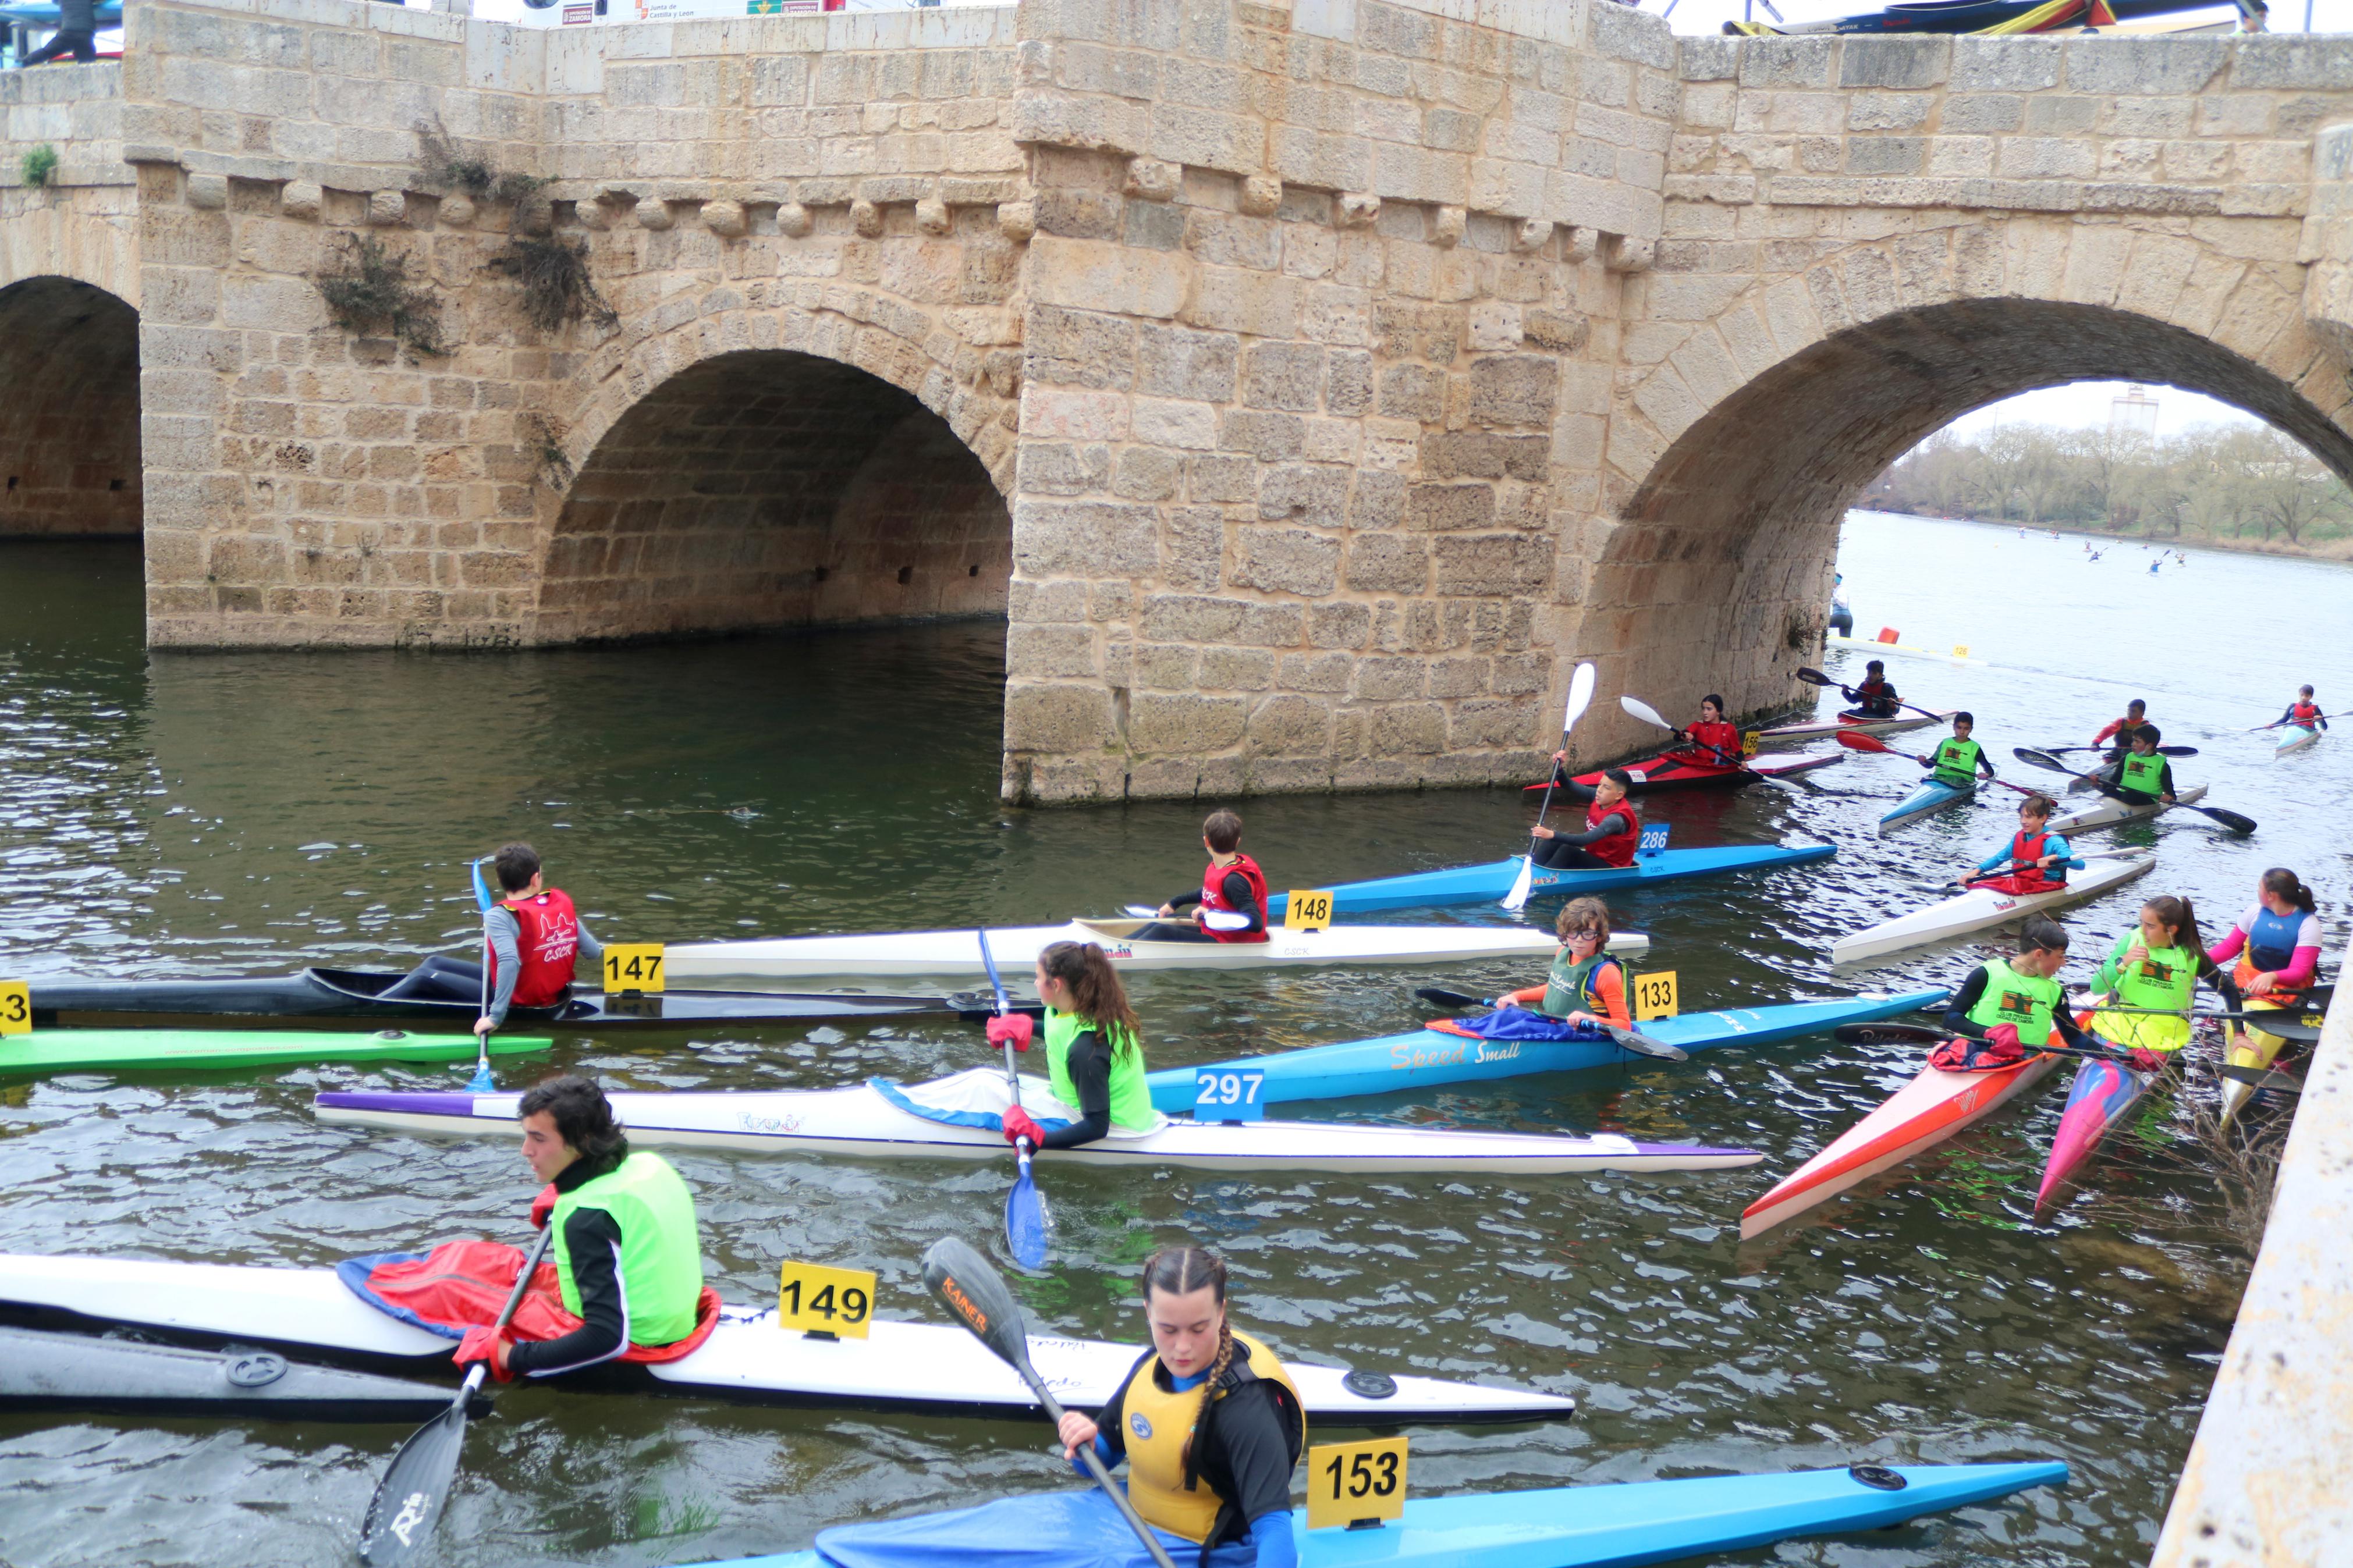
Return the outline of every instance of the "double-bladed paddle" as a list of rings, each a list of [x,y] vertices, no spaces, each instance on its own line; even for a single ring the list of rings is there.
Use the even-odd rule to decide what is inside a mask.
[[[1840,689],[1843,695],[1851,689],[1844,684],[1817,669],[1802,667],[1795,671],[1796,678],[1802,682],[1818,687]],[[1933,721],[1943,722],[1948,717],[1945,714],[1897,700],[1895,705],[1919,714]]]
[[[2136,805],[2152,804],[2145,797],[2138,798],[2114,784],[2096,776],[2096,772],[2079,773],[2047,752],[2032,748],[2015,747],[2012,755],[2030,765],[2083,779],[2103,795]],[[2169,803],[2158,803],[2161,809],[2179,809],[2198,813],[2242,836],[2253,834],[2259,826],[2253,819],[2232,811],[2177,800]]]
[[[1832,1032],[1835,1039],[1845,1044],[1876,1044],[1897,1043],[1939,1045],[1955,1037],[1948,1031],[1924,1026],[1883,1023],[1839,1025]],[[2028,1054],[2018,1059],[2021,1064],[2036,1055],[2045,1054],[2113,1062],[2127,1067],[2133,1066],[2126,1051],[2089,1051],[2076,1047],[2046,1045],[2026,1047]]]
[[[1842,731],[1836,738],[1840,744],[1852,750],[1873,753],[1891,754],[1928,766],[1935,765],[1932,758],[1899,750],[1885,743],[1875,737]],[[2026,795],[2041,793],[1993,776],[1983,780]]]
[[[1572,729],[1590,705],[1598,673],[1595,665],[1589,661],[1578,664],[1573,673],[1565,712],[1560,750],[1566,752]],[[1504,910],[1514,911],[1525,908],[1532,889],[1535,837],[1532,832],[1529,847],[1515,879],[1500,904]],[[1553,783],[1548,780],[1540,807],[1537,827],[1543,826],[1554,788]]]
[[[1669,1061],[1687,1061],[1689,1053],[1678,1047],[1641,1034],[1630,1028],[1622,1028],[1603,1018],[1595,1021],[1620,1047],[1636,1054]],[[1442,988],[1424,987],[1413,992],[1417,998],[1451,1010],[1487,1007],[1491,1005],[1489,999]]]
[[[1239,911],[1209,910],[1205,913],[1202,922],[1208,929],[1224,931],[1244,931],[1250,927],[1250,916]],[[1131,918],[1155,920],[1162,919],[1157,909],[1138,904],[1124,905],[1124,912]]]
[[[1048,1222],[1043,1199],[1033,1178],[1030,1145],[1026,1138],[1015,1141],[1018,1174],[1006,1199],[1005,1232],[1012,1257],[1025,1268],[1039,1269],[1046,1260]],[[982,960],[996,998],[998,1016],[1005,1016],[1011,1009],[989,947],[986,929],[976,931]],[[1005,1041],[1003,1048],[1012,1106],[1019,1108],[1020,1093],[1011,1039]]]
[[[2112,749],[2108,744],[2050,746],[2040,749],[2050,754],[2056,755],[2073,752],[2106,752]],[[2200,754],[2198,747],[2186,745],[2159,745],[2155,753],[2169,757],[2189,757]]]
[[[1670,731],[1687,742],[1711,753],[1725,765],[1739,769],[1764,783],[1787,789],[1797,790],[1799,786],[1798,781],[1785,780],[1757,772],[1750,766],[1746,759],[1734,755],[1715,745],[1696,740],[1665,719],[1654,708],[1639,699],[1622,694],[1619,701],[1622,710],[1639,721]]]
[[[2286,725],[2293,724],[2302,727],[2307,727],[2320,720],[2347,718],[2348,714],[2341,712],[2336,714],[2318,714],[2311,721],[2306,721],[2285,718],[2260,726],[2253,727],[2242,732],[2261,732]]]
[[[2253,1010],[2250,1011],[2144,1008],[2098,1004],[2085,1000],[2070,1005],[2102,1013],[2127,1016],[2162,1016],[2248,1023],[2282,1039],[2308,1044],[2318,1041],[2323,1026],[2304,1023],[2291,1011]]]
[[[470,865],[470,874],[480,910],[485,921],[480,1016],[488,1017],[491,996],[491,979],[494,963],[494,955],[490,943],[487,921],[493,904],[481,873],[481,866],[491,858],[483,856]],[[488,1043],[491,1030],[478,1030],[479,1057],[477,1068],[467,1085],[469,1092],[485,1093],[493,1091],[496,1087],[491,1066]]]
[[[1021,1378],[1048,1416],[1059,1427],[1064,1412],[1029,1361],[1023,1313],[1001,1276],[971,1247],[955,1237],[943,1237],[933,1244],[923,1258],[922,1269],[927,1286],[954,1316]],[[1078,1447],[1078,1457],[1152,1556],[1156,1568],[1173,1568],[1171,1561],[1151,1527],[1138,1515],[1124,1490],[1114,1484],[1091,1443]]]
[[[489,1362],[473,1363],[449,1408],[413,1434],[397,1452],[371,1500],[363,1525],[357,1557],[371,1568],[386,1568],[406,1562],[429,1537],[454,1479],[467,1423],[469,1405],[484,1380]],[[553,1238],[555,1221],[550,1219],[525,1261],[508,1300],[494,1323],[494,1332],[507,1328]]]

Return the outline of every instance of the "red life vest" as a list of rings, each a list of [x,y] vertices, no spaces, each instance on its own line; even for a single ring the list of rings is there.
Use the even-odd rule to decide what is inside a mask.
[[[549,889],[526,900],[504,900],[501,904],[518,919],[520,968],[511,1002],[519,1007],[548,1006],[565,998],[573,979],[578,945],[578,920],[573,901],[561,890]],[[491,956],[491,984],[498,985],[495,953]]]
[[[1237,913],[1250,913],[1229,901],[1222,891],[1226,876],[1239,872],[1249,883],[1262,927],[1269,897],[1264,873],[1249,855],[1238,853],[1232,863],[1222,867],[1212,860],[1205,870],[1202,886],[1202,901],[1204,909]],[[1221,942],[1264,942],[1270,939],[1266,930],[1229,931],[1204,927],[1209,936]]]
[[[1589,854],[1613,867],[1631,867],[1639,846],[1641,834],[1640,818],[1630,796],[1606,809],[1597,801],[1588,804],[1586,824],[1588,831],[1598,828],[1606,817],[1621,815],[1630,825],[1627,829],[1589,842],[1584,847]]]
[[[2022,831],[2014,834],[2010,850],[2013,870],[2006,879],[2014,893],[2023,893],[2063,886],[2063,880],[2052,882],[2043,868],[2031,864],[2045,853],[2044,845],[2050,836],[2047,830],[2031,837]]]
[[[2310,727],[2311,721],[2316,721],[2321,716],[2321,710],[2317,703],[2299,701],[2292,704],[2290,711],[2296,721],[2306,727]]]
[[[1729,722],[1700,723],[1689,725],[1686,731],[1693,742],[1688,748],[1669,753],[1672,757],[1698,765],[1721,768],[1736,763],[1741,754],[1741,735],[1737,726]]]

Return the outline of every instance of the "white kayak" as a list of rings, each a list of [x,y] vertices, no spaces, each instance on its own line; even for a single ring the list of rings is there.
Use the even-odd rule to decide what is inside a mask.
[[[1550,931],[1525,925],[1335,925],[1320,931],[1273,929],[1267,942],[1135,942],[1130,938],[1151,921],[1136,919],[1075,920],[1060,926],[992,928],[987,932],[990,952],[1008,982],[1026,980],[1039,951],[1057,942],[1095,942],[1122,970],[1243,969],[1271,966],[1412,964],[1501,958],[1551,958],[1558,943]],[[673,945],[667,948],[670,982],[699,984],[722,978],[737,984],[834,975],[977,975],[986,973],[974,930],[779,938]],[[1609,951],[1624,957],[1641,957],[1650,948],[1647,935],[1630,932],[1613,934]]]
[[[385,1314],[353,1293],[331,1268],[278,1268],[68,1256],[0,1255],[0,1300],[14,1309],[214,1342],[332,1352],[334,1359],[458,1380],[453,1341]],[[727,1305],[708,1342],[673,1363],[614,1364],[548,1382],[547,1387],[625,1388],[752,1403],[912,1406],[965,1415],[1029,1415],[1038,1406],[1018,1377],[963,1327],[875,1318],[867,1339],[816,1340],[778,1328],[772,1307]],[[1575,1413],[1572,1400],[1536,1392],[1301,1363],[1285,1356],[1313,1421],[1347,1426],[1567,1419]],[[1033,1363],[1057,1398],[1076,1408],[1102,1407],[1131,1371],[1142,1347],[1034,1333],[1028,1340]]]
[[[1826,638],[1827,648],[1878,656],[1891,654],[1939,662],[1950,665],[1981,667],[1988,661],[1967,655],[1959,644],[1948,652],[1897,643],[1886,642],[1832,634]]]
[[[1739,1168],[1762,1159],[1756,1150],[1639,1142],[1613,1134],[1577,1137],[1440,1130],[1395,1124],[1264,1121],[1206,1122],[1155,1113],[1153,1126],[1040,1155],[1041,1161],[1146,1169],[1178,1166],[1226,1171],[1307,1171],[1355,1173],[1565,1174],[1608,1170],[1676,1171]],[[1008,1092],[1002,1069],[987,1066],[916,1086],[878,1079],[852,1088],[822,1090],[617,1092],[608,1098],[634,1144],[719,1147],[772,1152],[1004,1161],[1008,1150],[1001,1130]],[[433,1133],[513,1139],[519,1093],[322,1092],[314,1103],[320,1121]],[[1047,1132],[1078,1121],[1079,1111],[1054,1100],[1043,1080],[1022,1079],[1021,1104]]]
[[[2108,796],[2104,796],[2094,804],[2053,818],[2048,825],[2050,831],[2064,834],[2107,826],[2154,816],[2166,808],[2160,804],[2134,805]],[[2196,784],[2177,792],[2177,803],[2187,805],[2201,800],[2207,793],[2207,785]]]
[[[2283,727],[2275,742],[2274,757],[2281,756],[2312,746],[2322,736],[2319,728],[2296,725],[2287,725]]]
[[[2154,866],[2154,851],[2136,851],[2115,858],[2091,861],[2085,869],[2071,872],[2067,885],[2058,889],[2026,894],[2003,893],[1985,889],[1971,889],[1875,926],[1841,937],[1831,946],[1831,958],[1837,963],[1857,963],[1916,947],[1954,941],[2042,912],[2093,900],[2148,872]]]
[[[1932,710],[1933,715],[1907,711],[1893,719],[1858,720],[1839,715],[1788,723],[1758,731],[1759,745],[1783,745],[1830,738],[1843,733],[1880,736],[1949,722],[1955,710]]]

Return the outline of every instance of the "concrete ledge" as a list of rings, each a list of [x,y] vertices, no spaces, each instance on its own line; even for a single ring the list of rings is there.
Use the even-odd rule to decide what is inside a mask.
[[[2284,1152],[2267,1231],[2150,1568],[2341,1568],[2353,1550],[2353,1249],[2346,1245],[2353,1231],[2353,1006],[2337,1006],[2330,1014]]]

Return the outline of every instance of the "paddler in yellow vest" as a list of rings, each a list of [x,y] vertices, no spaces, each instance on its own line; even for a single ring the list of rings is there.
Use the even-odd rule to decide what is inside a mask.
[[[533,1205],[533,1222],[555,1227],[549,1248],[565,1309],[584,1321],[581,1328],[554,1340],[516,1342],[499,1336],[487,1325],[469,1328],[455,1359],[462,1364],[488,1358],[498,1380],[560,1375],[615,1359],[633,1346],[659,1347],[686,1338],[695,1330],[703,1278],[693,1196],[670,1163],[653,1153],[631,1152],[603,1090],[585,1078],[568,1075],[541,1083],[523,1094],[518,1109],[524,1158],[546,1187]]]
[[[2094,990],[2107,1005],[2095,1013],[2091,1025],[2097,1035],[2125,1046],[2140,1047],[2170,1059],[2190,1039],[2192,994],[2200,979],[2219,980],[2220,969],[2206,954],[2190,900],[2168,894],[2149,900],[2140,907],[2137,927],[2119,935],[2111,952],[2094,975]],[[2107,1009],[2117,1007],[2151,1010],[2126,1013]]]
[[[2130,733],[2130,750],[2116,763],[2099,770],[2093,775],[2113,784],[2132,798],[2127,804],[2148,804],[2160,801],[2168,805],[2175,802],[2175,788],[2168,760],[2157,752],[2162,735],[2156,726],[2145,723]]]
[[[1032,1149],[1068,1148],[1108,1137],[1113,1127],[1145,1131],[1155,1124],[1136,1016],[1113,967],[1099,944],[1063,942],[1050,944],[1039,953],[1034,976],[1039,995],[1045,1004],[1044,1030],[1050,1086],[1056,1099],[1080,1111],[1080,1121],[1046,1131],[1019,1105],[1008,1107],[1002,1120],[1008,1142],[1027,1141]],[[1010,1040],[1017,1050],[1027,1050],[1030,1033],[1027,1016],[1013,1015],[989,1021],[988,1035],[993,1045]]]
[[[1941,1024],[1955,1037],[1931,1050],[1928,1065],[1948,1071],[1984,1071],[2016,1065],[2053,1043],[2106,1053],[2106,1045],[2084,1032],[2065,1007],[2064,989],[2055,977],[2066,963],[2069,939],[2064,929],[2047,916],[2037,914],[2023,921],[2013,957],[1990,959],[1978,966],[1947,1002]]]
[[[1958,711],[1952,718],[1952,735],[1922,763],[1936,783],[1958,791],[1973,788],[1979,774],[1989,780],[1998,776],[1981,744],[1971,738],[1975,721],[1971,712]]]
[[[1157,1251],[1145,1264],[1141,1289],[1153,1343],[1096,1419],[1066,1412],[1058,1431],[1074,1465],[1080,1446],[1091,1444],[1106,1467],[1129,1462],[1128,1496],[1139,1514],[1156,1528],[1200,1544],[1199,1563],[1206,1568],[1211,1549],[1241,1542],[1255,1552],[1255,1568],[1295,1568],[1298,1559],[1291,1521],[1291,1478],[1306,1442],[1303,1404],[1293,1380],[1266,1344],[1229,1325],[1225,1262],[1206,1249],[1186,1247]]]

